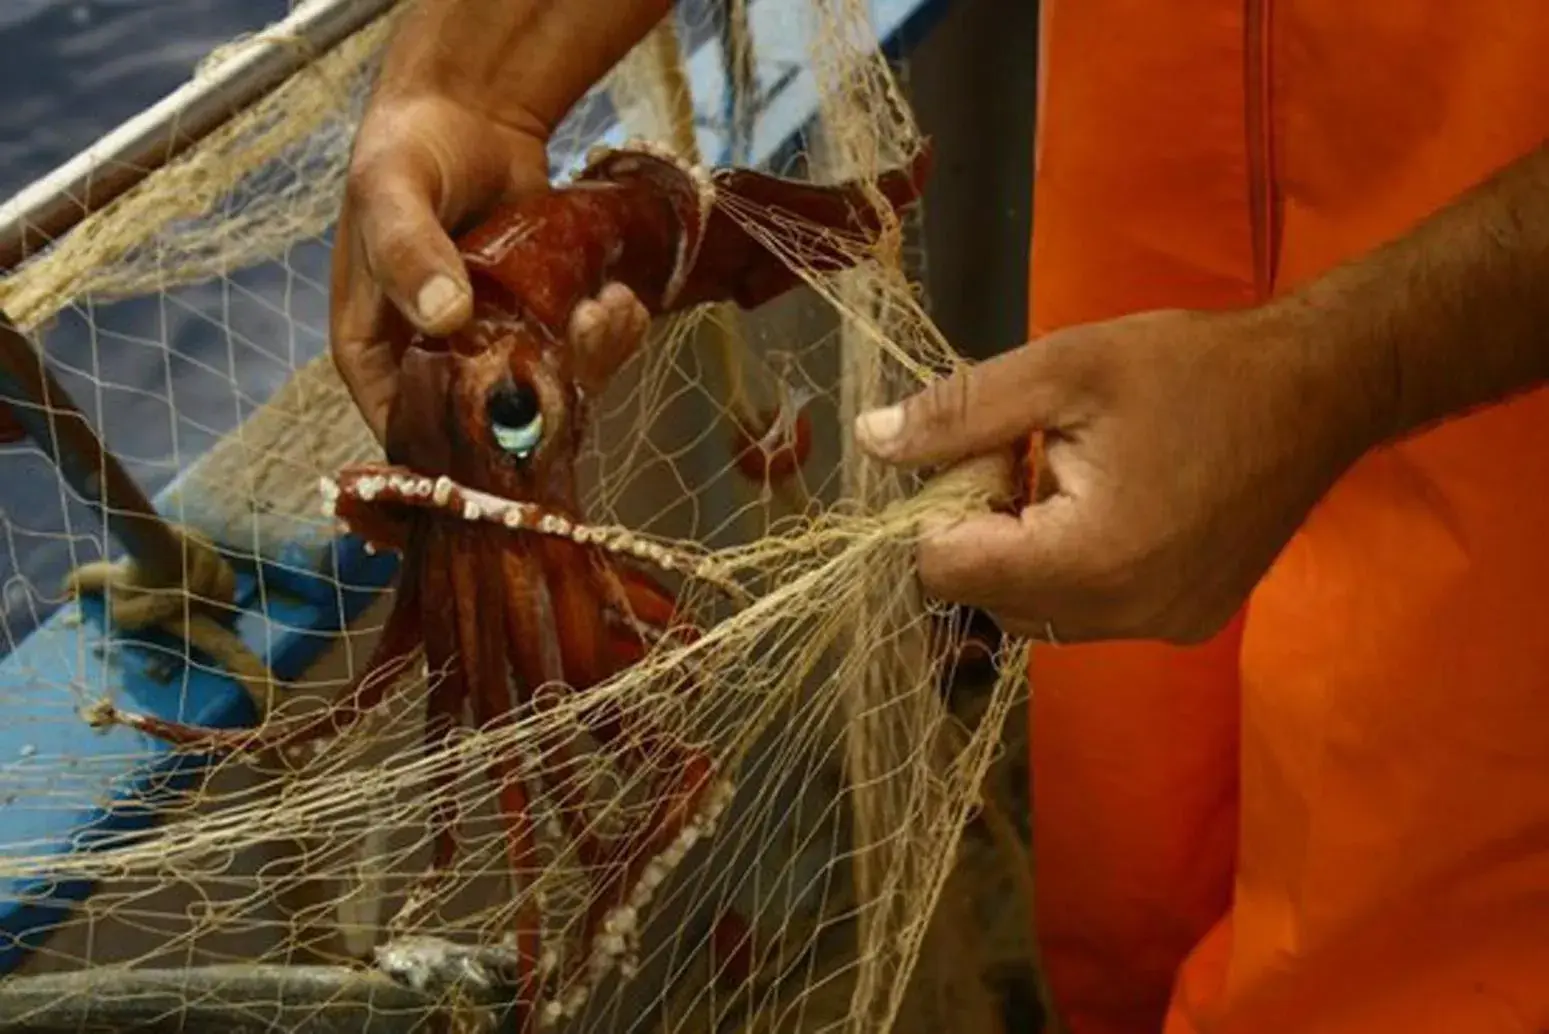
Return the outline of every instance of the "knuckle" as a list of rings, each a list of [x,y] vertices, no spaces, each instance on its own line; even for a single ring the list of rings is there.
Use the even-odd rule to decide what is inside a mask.
[[[369,205],[384,177],[385,164],[385,151],[363,140],[352,153],[346,172],[344,188],[345,203],[352,208]]]
[[[1112,612],[1136,610],[1135,601],[1142,592],[1142,581],[1138,567],[1127,552],[1110,544],[1108,548],[1094,549],[1083,558],[1078,572],[1072,572],[1072,580],[1081,585],[1082,595],[1093,605]]]
[[[629,285],[619,280],[609,280],[598,293],[597,299],[616,311],[622,312],[627,311],[639,302],[638,296]]]
[[[347,172],[344,189],[344,206],[362,239],[368,243],[373,256],[400,259],[417,251],[414,239],[427,228],[425,224],[436,219],[433,195],[418,178],[408,173],[392,155],[367,151],[355,155]]]
[[[923,541],[916,548],[916,566],[917,578],[926,594],[937,599],[952,602],[951,597],[952,580],[950,573],[950,556],[939,547]]]
[[[1187,600],[1173,597],[1142,596],[1130,601],[1123,611],[1121,629],[1128,637],[1154,639],[1178,646],[1196,646],[1208,640],[1212,634],[1207,622],[1202,621],[1198,608],[1191,606]]]
[[[378,226],[369,245],[373,263],[380,274],[389,277],[411,277],[418,273],[422,263],[422,249],[413,235],[404,232],[402,228],[395,223]]]
[[[609,336],[616,340],[627,340],[631,335],[635,320],[631,307],[625,304],[613,303],[609,308],[607,314],[606,325]]]
[[[1122,368],[1125,364],[1114,364],[1110,358],[1109,339],[1099,326],[1077,327],[1064,333],[1052,335],[1039,341],[1041,375],[1059,382],[1070,401],[1100,399],[1111,394],[1116,365]]]
[[[342,218],[337,225],[336,236],[329,257],[329,299],[330,325],[334,330],[352,309],[351,302],[356,291],[356,282],[358,274],[356,250],[351,235],[353,228]]]
[[[933,381],[914,397],[909,415],[909,425],[918,432],[930,433],[962,425],[972,411],[975,391],[972,377],[966,372],[960,371],[948,377]]]

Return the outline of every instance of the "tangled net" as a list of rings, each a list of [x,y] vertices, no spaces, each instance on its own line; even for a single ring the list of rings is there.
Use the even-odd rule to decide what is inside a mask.
[[[0,879],[97,881],[96,894],[29,960],[27,972],[86,972],[89,983],[48,985],[79,996],[82,1024],[138,969],[225,966],[134,985],[139,1016],[163,1019],[208,1007],[272,1018],[259,991],[305,1005],[297,1024],[338,1009],[378,1018],[396,1001],[390,981],[297,990],[309,969],[276,975],[262,967],[350,964],[424,976],[417,953],[464,945],[462,980],[410,989],[479,1006],[513,916],[536,902],[552,942],[563,946],[591,905],[586,874],[556,840],[533,868],[511,871],[489,759],[514,756],[542,769],[542,744],[603,701],[692,739],[736,786],[712,831],[683,846],[629,931],[629,960],[578,997],[558,988],[556,1018],[572,1030],[753,1031],[992,1029],[975,961],[973,895],[949,892],[966,825],[981,809],[1007,714],[1022,694],[1023,650],[1006,646],[966,722],[943,690],[967,633],[959,614],[927,607],[912,577],[912,546],[921,517],[961,514],[996,503],[1002,480],[970,467],[927,483],[861,459],[847,431],[857,411],[908,392],[961,362],[930,322],[911,276],[912,227],[896,223],[851,272],[806,270],[782,213],[742,204],[729,213],[800,272],[805,289],[751,313],[715,306],[663,321],[599,404],[582,469],[587,519],[690,557],[740,588],[735,602],[685,577],[678,605],[706,630],[693,643],[664,642],[619,676],[536,718],[469,730],[428,751],[422,746],[423,702],[437,672],[402,677],[374,718],[314,751],[216,760],[195,794],[168,805],[157,833],[62,857],[19,843],[0,850]],[[209,541],[234,554],[317,571],[339,558],[334,525],[318,511],[318,479],[380,456],[323,351],[326,235],[338,211],[350,136],[396,14],[390,13],[315,60],[272,94],[0,282],[0,306],[45,348],[54,321],[85,322],[94,349],[137,347],[175,366],[168,314],[212,322],[231,347],[230,367],[195,371],[223,388],[230,412],[212,414],[163,391],[175,446],[171,459],[125,458],[143,482],[159,487],[184,467],[163,508],[207,562]],[[802,40],[821,102],[816,131],[783,172],[820,181],[871,180],[915,154],[922,142],[894,70],[878,49],[865,0],[803,0],[782,5],[778,24],[732,22],[725,35],[745,72],[759,31]],[[136,585],[131,567],[83,564],[72,582],[80,592],[108,590],[120,631],[173,630],[186,645],[172,660],[193,669],[217,660],[276,712],[319,707],[362,665],[388,605],[380,600],[303,680],[282,682],[221,623],[232,579],[189,572],[182,587]],[[677,20],[669,19],[562,126],[556,156],[580,150],[600,109],[611,105],[628,131],[699,163],[724,157],[700,154]],[[791,477],[752,481],[734,461],[739,420],[797,406],[811,421],[811,454]],[[638,823],[651,802],[632,798],[617,751],[593,744],[580,794],[533,799],[540,822],[577,808],[588,825]],[[103,790],[92,760],[41,756],[6,806],[90,807]],[[404,908],[428,862],[431,787],[454,795],[460,815],[458,860],[434,897]],[[78,724],[103,707],[102,686],[29,683],[26,713]],[[111,312],[127,300],[154,302],[162,332],[114,337]],[[112,395],[90,366],[52,353],[69,384]],[[245,398],[236,380],[269,382],[270,394]],[[213,320],[187,300],[219,296]],[[677,690],[690,675],[704,683],[690,696]]]

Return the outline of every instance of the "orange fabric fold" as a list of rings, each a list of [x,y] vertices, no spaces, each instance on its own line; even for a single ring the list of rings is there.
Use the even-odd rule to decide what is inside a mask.
[[[1034,829],[1040,941],[1055,1002],[1073,1034],[1175,1034],[1535,1031],[1549,1025],[1549,556],[1549,391],[1477,412],[1363,460],[1317,508],[1227,633],[1197,650],[1130,644],[1035,649],[1031,666]],[[1494,0],[1361,4],[1341,0],[1043,0],[1030,323],[1044,330],[1156,307],[1221,308],[1260,301],[1383,243],[1549,134],[1549,6]]]

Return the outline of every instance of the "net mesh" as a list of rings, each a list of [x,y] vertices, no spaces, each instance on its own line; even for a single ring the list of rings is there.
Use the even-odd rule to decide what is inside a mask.
[[[998,949],[986,929],[1026,927],[1026,864],[1010,811],[1021,776],[993,769],[1022,686],[1023,647],[1005,645],[969,691],[951,688],[967,629],[960,614],[927,606],[912,580],[911,548],[919,520],[987,506],[997,486],[970,470],[925,484],[855,455],[847,428],[855,412],[908,391],[959,363],[923,308],[917,208],[850,272],[808,269],[787,215],[738,204],[729,213],[801,273],[804,288],[752,312],[714,305],[663,320],[599,403],[581,467],[586,521],[683,559],[677,607],[705,631],[691,643],[664,641],[620,675],[516,720],[469,724],[427,746],[426,701],[447,674],[413,663],[366,722],[311,749],[216,758],[194,792],[163,803],[157,834],[61,857],[47,844],[10,843],[0,850],[0,880],[94,880],[96,890],[27,960],[26,973],[86,973],[90,983],[61,985],[83,1024],[124,1004],[158,1018],[210,1006],[253,1017],[280,999],[307,1004],[294,1025],[390,1011],[389,991],[322,976],[305,994],[268,967],[375,965],[446,1001],[478,999],[480,966],[532,920],[543,948],[543,1017],[574,1029],[663,1031],[992,1030],[1001,1024],[987,976],[1025,948]],[[311,61],[301,73],[0,282],[0,305],[38,345],[111,448],[129,425],[155,449],[119,457],[177,525],[271,571],[343,570],[336,525],[319,511],[318,478],[381,456],[326,356],[327,256],[353,128],[397,14],[390,13]],[[551,147],[556,167],[567,166],[609,120],[694,162],[746,161],[760,131],[749,95],[798,62],[816,80],[820,116],[777,171],[823,182],[874,177],[905,162],[922,144],[896,67],[878,49],[864,0],[802,0],[750,19],[745,0],[680,6],[571,114]],[[16,446],[0,462],[60,498],[60,526],[6,510],[7,631],[12,647],[65,599],[49,565],[68,566],[127,601],[132,588],[94,564],[108,552],[102,519],[76,499],[36,447]],[[188,646],[205,587],[192,574],[155,620],[184,637],[135,639],[173,695],[202,667],[235,668],[274,712],[323,707],[360,673],[392,602],[379,599],[301,678],[280,682],[257,655]],[[650,821],[669,754],[593,734],[603,709],[711,760],[721,781],[683,836],[638,858],[612,860],[632,881],[600,932],[586,924],[608,879],[582,847],[589,837],[620,837]],[[5,809],[91,808],[124,758],[38,753],[10,783]],[[68,684],[36,661],[4,708],[36,726],[38,743],[115,705],[108,677]],[[738,423],[799,408],[811,421],[811,453],[791,477],[752,479],[734,461]],[[730,54],[726,100],[691,97],[684,52],[715,35]],[[510,787],[521,784],[537,849],[512,862]],[[79,621],[40,634],[63,660],[96,647]],[[206,76],[246,46],[304,44],[275,30],[216,52],[200,70]],[[725,153],[703,154],[697,124],[720,119]],[[456,855],[433,872],[432,855],[451,815]],[[154,988],[132,976],[154,967],[183,973]],[[330,597],[344,625],[346,573]],[[430,1021],[411,1008],[392,1030]]]

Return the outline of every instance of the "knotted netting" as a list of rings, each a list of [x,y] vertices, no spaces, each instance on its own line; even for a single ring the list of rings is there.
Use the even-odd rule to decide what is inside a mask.
[[[922,599],[911,560],[919,524],[1001,502],[1006,471],[985,465],[924,480],[861,458],[848,431],[856,413],[909,392],[961,362],[928,317],[919,282],[918,207],[885,223],[878,242],[840,274],[808,268],[791,214],[723,197],[726,213],[799,272],[803,288],[752,311],[718,304],[663,318],[596,407],[580,468],[586,531],[635,555],[672,558],[664,577],[699,636],[658,641],[643,659],[596,687],[426,742],[425,702],[446,672],[410,664],[364,723],[302,749],[215,756],[193,790],[158,797],[156,827],[68,854],[26,839],[0,846],[0,877],[15,887],[91,880],[94,892],[32,948],[22,973],[63,975],[15,1007],[59,1010],[48,996],[74,997],[74,1030],[128,1011],[164,1023],[206,1013],[255,1028],[413,1029],[434,997],[468,1024],[490,1020],[519,927],[534,916],[544,980],[529,1022],[576,1030],[757,1031],[990,1029],[999,1022],[983,983],[990,920],[1026,927],[1025,861],[991,775],[1009,713],[1024,692],[1022,649],[1002,647],[965,708],[949,688],[969,630],[960,615]],[[109,644],[91,620],[42,621],[66,592],[30,576],[26,523],[7,514],[10,577],[48,644],[4,690],[41,745],[5,777],[9,812],[98,808],[123,753],[73,757],[49,746],[123,708],[109,669],[69,662],[131,640],[168,695],[185,694],[201,670],[232,675],[264,719],[327,705],[363,668],[393,601],[387,593],[354,618],[345,598],[375,590],[319,496],[319,481],[382,456],[326,356],[327,254],[355,126],[396,10],[322,53],[282,86],[0,281],[0,307],[34,340],[113,450],[115,420],[166,424],[163,454],[120,457],[184,537],[188,561],[180,584],[146,579],[131,560],[109,564],[102,520],[73,497],[52,542],[68,556],[70,592],[107,601]],[[863,0],[794,0],[753,18],[734,0],[713,31],[686,7],[661,25],[572,113],[551,146],[557,168],[569,167],[607,121],[699,165],[738,163],[771,152],[781,174],[822,183],[874,180],[916,156],[925,142]],[[630,877],[598,926],[599,861],[578,845],[640,828],[661,804],[651,774],[674,764],[644,743],[593,734],[604,708],[709,758],[717,780],[681,834],[642,857],[605,859]],[[819,112],[797,148],[764,146],[759,136],[789,132],[758,117],[744,91],[694,97],[685,40],[716,31],[730,55],[723,76],[758,78],[772,47],[814,81]],[[337,612],[342,631],[300,677],[282,677],[270,644],[287,635],[272,603],[291,594]],[[761,420],[800,414],[810,423],[800,465],[751,473],[744,458]],[[535,847],[518,859],[502,780],[522,780]],[[202,76],[255,45],[306,46],[278,29],[211,55]],[[705,108],[723,109],[731,147],[703,154]],[[135,384],[104,376],[106,354],[140,356]],[[437,860],[431,831],[454,814],[456,856]],[[181,347],[192,326],[225,344],[217,358]],[[117,731],[114,739],[166,764],[166,745]],[[991,847],[964,851],[965,826],[984,813]],[[268,616],[231,618],[244,574],[256,585],[243,605]],[[3,456],[38,479],[36,445]]]

